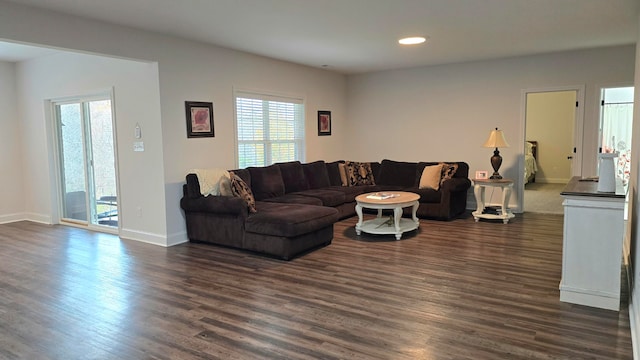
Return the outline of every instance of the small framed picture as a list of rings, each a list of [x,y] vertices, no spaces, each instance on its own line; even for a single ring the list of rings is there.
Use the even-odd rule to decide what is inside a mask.
[[[187,129],[187,138],[208,137],[215,137],[214,130],[213,105],[211,102],[203,102],[185,101]]]
[[[331,112],[329,111],[318,111],[318,136],[322,136],[331,135]]]
[[[488,179],[488,171],[482,170],[480,171],[476,171],[475,174],[475,178],[478,179]]]

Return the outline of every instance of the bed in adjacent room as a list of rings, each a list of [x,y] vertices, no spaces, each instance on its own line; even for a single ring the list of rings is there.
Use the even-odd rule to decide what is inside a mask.
[[[526,141],[525,144],[526,145],[525,150],[525,161],[524,180],[524,184],[531,183],[535,182],[535,175],[537,171],[537,165],[536,161],[537,157],[537,141]]]

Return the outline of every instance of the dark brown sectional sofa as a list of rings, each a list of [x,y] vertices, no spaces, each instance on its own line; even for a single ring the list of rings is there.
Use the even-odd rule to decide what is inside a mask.
[[[366,192],[402,190],[420,194],[417,216],[421,218],[447,220],[455,218],[465,212],[467,193],[471,183],[468,177],[468,164],[456,161],[457,170],[451,179],[444,180],[439,190],[417,188],[424,166],[439,164],[436,162],[402,162],[386,160],[370,163],[375,185],[342,186],[339,165],[340,161],[332,162],[317,161],[303,164],[297,161],[277,164],[269,166],[233,170],[251,189],[256,201],[256,213],[249,213],[247,203],[240,197],[201,195],[197,175],[187,174],[181,206],[185,214],[187,233],[190,241],[210,243],[253,251],[289,260],[298,255],[329,244],[333,238],[333,223],[355,215],[355,197]]]

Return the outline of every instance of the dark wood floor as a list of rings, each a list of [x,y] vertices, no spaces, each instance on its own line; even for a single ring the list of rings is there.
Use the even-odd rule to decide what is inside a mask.
[[[0,225],[0,358],[15,359],[430,359],[632,359],[627,303],[619,313],[559,302],[558,286],[561,272],[562,215],[523,214],[506,225],[467,218],[450,222],[422,221],[420,229],[395,242],[391,236],[354,235],[355,218],[336,223],[334,244],[289,262],[285,262],[210,245],[184,244],[167,249],[73,228],[24,222]]]

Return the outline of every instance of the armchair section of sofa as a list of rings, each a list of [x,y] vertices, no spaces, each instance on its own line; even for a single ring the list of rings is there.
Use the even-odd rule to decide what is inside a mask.
[[[385,159],[380,164],[376,177],[377,191],[408,191],[420,195],[417,217],[422,218],[440,220],[452,220],[463,214],[466,210],[467,192],[472,183],[468,177],[469,166],[464,162],[402,162]],[[448,163],[456,169],[453,175],[450,179],[443,178],[438,189],[427,188],[421,189],[419,185],[422,173],[425,167]]]

